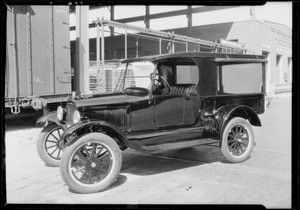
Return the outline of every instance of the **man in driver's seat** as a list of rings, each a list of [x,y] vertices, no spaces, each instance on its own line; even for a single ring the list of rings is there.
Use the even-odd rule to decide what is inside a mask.
[[[158,75],[157,75],[151,79],[154,79],[154,85],[153,94],[166,94],[170,92],[170,86],[169,84],[172,80],[172,67],[164,64],[162,64],[158,66]]]

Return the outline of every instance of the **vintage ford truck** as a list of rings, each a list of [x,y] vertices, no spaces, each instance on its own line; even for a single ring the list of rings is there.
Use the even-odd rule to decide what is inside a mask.
[[[121,61],[126,64],[122,91],[111,93],[87,95],[73,95],[64,107],[59,106],[56,112],[51,112],[39,119],[36,124],[45,126],[41,132],[37,141],[37,150],[40,157],[49,166],[60,166],[60,171],[63,179],[70,189],[80,193],[92,193],[104,190],[110,186],[116,179],[120,171],[122,163],[122,156],[121,151],[127,148],[148,153],[154,153],[172,149],[177,149],[214,142],[218,142],[221,152],[226,160],[235,163],[244,161],[249,158],[255,142],[252,126],[262,126],[258,115],[265,112],[265,57],[260,55],[230,54],[193,52],[185,52],[128,59]]]

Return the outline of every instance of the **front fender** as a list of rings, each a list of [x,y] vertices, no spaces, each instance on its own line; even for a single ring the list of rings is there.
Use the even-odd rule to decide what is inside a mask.
[[[261,126],[261,122],[256,112],[250,107],[243,105],[227,105],[218,109],[214,117],[214,127],[216,131],[220,134],[222,133],[227,123],[231,118],[232,117],[236,116],[237,117],[242,117],[246,119],[250,122],[251,125],[256,126]]]
[[[57,118],[56,111],[54,111],[47,113],[48,114],[42,116],[37,120],[36,125],[37,126],[41,126],[48,123],[49,122],[53,122],[57,124],[57,125],[61,127],[65,127],[65,125],[60,122]]]
[[[135,149],[136,147],[135,145],[131,143],[117,127],[112,124],[105,121],[97,120],[84,120],[67,128],[64,133],[63,133],[61,138],[66,141],[70,135],[71,136],[81,130],[88,127],[92,127],[93,125],[100,126],[103,131],[104,132],[108,135],[113,135],[109,137],[116,137],[117,139],[117,143],[121,143],[120,144],[130,148]],[[70,140],[68,140],[65,146],[68,146],[74,143],[79,138],[73,138]],[[88,130],[88,132],[93,132],[92,130]]]

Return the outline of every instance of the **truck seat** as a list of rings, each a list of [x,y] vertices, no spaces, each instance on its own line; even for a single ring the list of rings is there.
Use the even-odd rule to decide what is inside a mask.
[[[170,93],[168,94],[184,94],[189,92],[193,90],[195,86],[195,84],[178,84],[175,86],[171,86]]]

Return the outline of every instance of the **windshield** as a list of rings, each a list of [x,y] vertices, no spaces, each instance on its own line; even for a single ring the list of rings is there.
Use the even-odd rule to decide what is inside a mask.
[[[148,61],[140,61],[138,62],[133,62],[128,64],[127,67],[125,78],[124,89],[127,88],[138,87],[145,88],[149,90],[151,81],[150,78],[150,74],[154,72],[155,65],[152,63]]]

